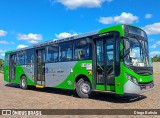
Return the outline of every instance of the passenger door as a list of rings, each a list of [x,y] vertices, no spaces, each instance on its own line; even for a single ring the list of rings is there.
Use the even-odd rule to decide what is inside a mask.
[[[35,82],[36,84],[45,86],[45,58],[46,56],[45,49],[39,49],[35,51],[36,56],[35,63]]]
[[[15,54],[11,54],[10,57],[9,68],[10,66],[9,71],[9,82],[12,82],[10,81],[16,79],[16,55]]]
[[[94,40],[95,46],[96,59],[95,60],[95,75],[94,73],[95,81],[95,88],[99,90],[107,90],[107,86],[113,86],[112,89],[114,89],[115,83],[115,68],[120,68],[116,66],[116,58],[119,58],[118,56],[116,57],[116,48],[120,48],[118,47],[116,47],[116,43],[115,36],[114,34],[112,35],[107,36],[100,38],[98,38]]]

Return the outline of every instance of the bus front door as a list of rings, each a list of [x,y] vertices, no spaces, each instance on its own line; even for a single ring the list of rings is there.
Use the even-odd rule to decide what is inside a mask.
[[[15,79],[16,79],[16,74],[15,76],[16,72],[16,55],[15,54],[11,54],[10,56],[9,69],[9,82],[10,82]]]
[[[39,85],[45,86],[45,49],[38,49],[40,50],[36,50],[36,55],[35,70],[35,79],[36,77],[35,81],[36,85],[38,84]]]
[[[95,40],[95,49],[96,53],[95,70],[95,80],[96,86],[94,87],[98,90],[104,90],[113,89],[114,92],[115,81],[114,62],[115,57],[114,59],[114,52],[115,54],[114,47],[115,49],[114,42],[114,35],[112,36],[110,36],[98,39]]]

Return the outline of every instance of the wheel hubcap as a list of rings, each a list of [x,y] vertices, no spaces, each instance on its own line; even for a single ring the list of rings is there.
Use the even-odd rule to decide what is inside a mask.
[[[25,87],[26,83],[24,79],[22,79],[22,87]]]
[[[84,83],[83,83],[81,87],[81,91],[84,93],[86,93],[86,94],[90,92],[90,86],[88,84]]]

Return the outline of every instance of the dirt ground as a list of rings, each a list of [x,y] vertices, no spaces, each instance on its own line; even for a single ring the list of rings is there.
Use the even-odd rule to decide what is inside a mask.
[[[28,90],[24,90],[20,89],[18,85],[10,84],[4,82],[3,80],[3,76],[4,75],[0,74],[0,109],[160,109],[160,75],[155,75],[154,84],[155,82],[155,87],[153,90],[143,93],[139,95],[135,94],[131,95],[119,96],[112,93],[97,93],[94,97],[90,99],[86,99],[78,98],[72,91],[60,90],[49,88],[43,89],[39,89],[32,87]],[[65,117],[71,118],[80,117],[85,117],[83,116],[62,116]],[[123,117],[121,118],[128,117],[129,116],[117,116],[118,117]],[[95,117],[106,117],[104,116],[94,116]],[[44,116],[47,117],[54,117],[52,116]],[[3,116],[6,118],[9,116]],[[55,116],[58,117],[63,117],[61,116]],[[109,116],[112,117],[116,117],[114,116]],[[147,117],[145,116],[141,116],[142,117]],[[92,116],[88,116],[88,117],[92,117]],[[135,116],[135,117],[139,117],[139,116]],[[159,116],[155,116],[153,117],[157,117]],[[17,115],[16,118],[18,118]]]

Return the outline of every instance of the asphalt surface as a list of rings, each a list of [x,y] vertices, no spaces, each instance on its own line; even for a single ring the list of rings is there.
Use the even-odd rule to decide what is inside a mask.
[[[136,94],[121,96],[116,95],[112,93],[106,92],[108,93],[98,93],[90,99],[86,99],[78,98],[75,93],[71,91],[55,89],[51,88],[39,89],[32,87],[27,90],[23,90],[19,88],[19,85],[11,84],[7,83],[3,81],[3,76],[4,75],[0,74],[0,109],[160,109],[160,75],[155,75],[154,81],[155,85],[154,89],[150,91],[140,94]],[[80,117],[87,117],[85,116],[62,116],[65,117],[71,118]],[[139,116],[115,116],[118,117],[136,117],[138,118]],[[106,116],[99,116],[86,116],[89,117],[107,117]],[[19,117],[21,118],[21,116],[13,116],[17,118]],[[142,117],[151,117],[149,116],[140,116]],[[46,117],[53,117],[53,116],[44,116]],[[56,117],[63,117],[61,116],[54,116]],[[157,118],[159,117],[157,116],[153,116]],[[116,117],[114,116],[108,116],[111,117]],[[5,118],[9,116],[4,116]],[[29,116],[25,116],[23,117],[27,117]]]

